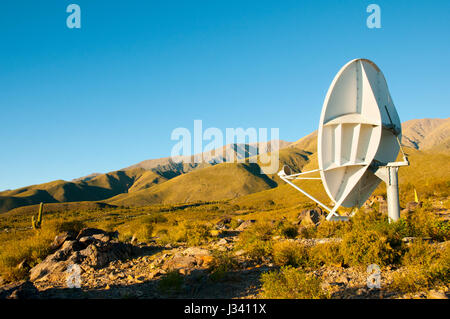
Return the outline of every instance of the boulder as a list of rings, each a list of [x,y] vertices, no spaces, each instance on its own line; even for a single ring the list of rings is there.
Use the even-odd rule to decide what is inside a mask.
[[[235,229],[241,231],[246,229],[252,225],[257,221],[255,220],[248,220],[243,222]]]
[[[105,231],[100,229],[95,228],[91,228],[87,227],[88,228],[83,228],[78,234],[76,238],[78,240],[83,237],[88,236],[92,236],[97,234],[101,234],[108,235],[108,232]]]
[[[101,268],[116,260],[122,260],[132,257],[135,253],[133,245],[118,242],[110,239],[116,234],[108,233],[102,230],[93,228],[86,228],[78,233],[75,240],[66,240],[71,237],[66,234],[61,234],[55,238],[55,247],[59,245],[59,247],[54,253],[49,255],[40,263],[30,270],[30,281],[45,280],[57,282],[65,281],[67,275],[66,271],[70,265],[75,264],[81,265],[84,268]],[[61,245],[62,237],[65,241]]]
[[[216,229],[221,229],[228,228],[228,226],[231,222],[231,218],[230,217],[227,217],[223,218],[215,224]]]
[[[321,208],[317,207],[313,209],[306,209],[301,212],[298,217],[299,220],[301,225],[306,226],[316,225],[322,220],[325,218],[325,214],[322,210]]]
[[[75,233],[66,231],[62,233],[58,235],[57,235],[50,246],[50,249],[53,251],[58,249],[62,246],[65,241],[70,240],[74,240],[76,235]]]
[[[190,269],[194,268],[197,264],[197,260],[194,256],[189,256],[176,255],[171,259],[169,260],[163,265],[162,269],[171,271],[174,270],[183,268],[186,269]]]

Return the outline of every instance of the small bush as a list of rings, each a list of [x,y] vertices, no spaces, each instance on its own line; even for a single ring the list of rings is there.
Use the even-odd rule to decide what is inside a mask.
[[[345,235],[341,244],[340,249],[345,264],[352,266],[367,265],[374,263],[380,266],[388,265],[394,261],[398,254],[391,246],[387,238],[372,230],[364,231],[366,230],[361,230],[357,231],[353,231]]]
[[[317,227],[316,231],[313,235],[317,238],[331,238],[340,237],[345,233],[349,231],[349,223],[345,221],[333,221],[323,220]]]
[[[414,292],[426,289],[430,289],[433,285],[440,284],[447,284],[450,280],[450,244],[447,244],[442,250],[438,250],[428,243],[421,241],[416,241],[408,249],[402,259],[402,263],[404,266],[403,271],[399,271],[394,274],[393,281],[391,285],[392,289],[405,293]]]
[[[267,222],[265,223],[257,223],[253,225],[244,231],[239,235],[239,241],[235,247],[237,249],[243,249],[246,253],[249,258],[257,260],[261,260],[265,259],[272,254],[272,245],[271,238],[273,234],[275,229],[273,224]]]
[[[153,223],[148,221],[144,218],[139,218],[118,226],[119,235],[119,239],[124,241],[128,241],[135,237],[138,241],[142,242],[146,242],[152,238],[153,228]]]
[[[311,248],[309,252],[310,260],[310,264],[315,267],[319,267],[323,265],[342,266],[344,259],[340,251],[340,243],[322,243],[324,244],[319,244]]]
[[[185,240],[188,245],[194,245],[194,246],[202,244],[204,242],[209,240],[211,236],[210,231],[211,227],[208,226],[204,224],[186,224],[184,227],[185,234],[184,235]]]
[[[214,258],[209,268],[210,276],[211,281],[220,281],[224,280],[229,272],[235,270],[238,266],[238,262],[234,256],[230,252],[226,251],[222,252],[216,251],[213,255]]]
[[[298,236],[298,227],[293,225],[285,225],[284,223],[279,227],[279,231],[280,235],[286,238],[294,239],[295,238]]]
[[[307,265],[309,260],[308,256],[308,252],[307,248],[303,245],[299,243],[293,242],[286,241],[282,242],[274,243],[273,250],[273,258],[276,265],[284,266],[303,267]]]
[[[175,293],[180,291],[184,282],[184,280],[183,276],[176,271],[173,271],[168,273],[159,280],[158,286],[159,290],[165,293]]]
[[[296,269],[288,266],[289,267],[282,267],[280,271],[274,271],[261,275],[262,288],[262,292],[261,294],[263,298],[278,299],[321,299],[330,297],[321,287],[321,280],[307,273],[300,269]]]

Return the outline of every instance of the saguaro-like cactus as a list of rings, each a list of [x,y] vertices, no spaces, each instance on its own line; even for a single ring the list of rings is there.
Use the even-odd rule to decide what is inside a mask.
[[[41,201],[39,208],[39,210],[37,219],[36,221],[34,216],[32,216],[32,225],[33,229],[37,229],[41,228],[42,219],[43,209],[43,205],[44,205]]]

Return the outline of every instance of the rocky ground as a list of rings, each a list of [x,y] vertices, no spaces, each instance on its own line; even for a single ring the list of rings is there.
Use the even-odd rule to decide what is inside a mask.
[[[247,221],[233,231],[222,231],[220,237],[212,243],[197,247],[188,247],[182,244],[161,246],[155,242],[145,243],[124,243],[117,240],[117,233],[110,233],[94,228],[85,228],[77,234],[66,232],[57,236],[52,244],[53,253],[40,263],[29,270],[29,280],[20,282],[0,285],[0,298],[120,298],[258,298],[261,289],[259,280],[262,273],[277,268],[269,262],[254,263],[245,258],[243,252],[234,250],[240,232],[253,222]],[[331,298],[448,298],[450,294],[447,286],[434,290],[408,295],[399,295],[382,288],[390,283],[393,273],[402,269],[383,269],[381,276],[382,289],[367,289],[367,274],[364,269],[323,266],[314,273],[322,278],[324,287],[331,292]],[[210,267],[216,251],[231,251],[238,261],[237,269],[228,273],[220,280],[213,280],[210,275]],[[161,282],[167,273],[176,272],[182,275],[182,283],[175,288],[161,289]],[[295,239],[307,245],[316,245],[340,239]],[[278,237],[273,240],[283,240]],[[28,267],[23,264],[18,267]]]

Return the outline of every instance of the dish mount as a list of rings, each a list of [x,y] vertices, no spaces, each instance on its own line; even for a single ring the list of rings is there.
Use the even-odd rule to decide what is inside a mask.
[[[400,212],[398,186],[398,168],[402,166],[408,166],[409,162],[403,150],[400,142],[401,134],[401,123],[388,89],[386,81],[380,69],[372,61],[365,59],[355,59],[343,66],[332,82],[325,98],[321,114],[318,132],[318,159],[319,169],[303,172],[294,173],[288,166],[284,166],[278,174],[280,178],[329,212],[326,220],[348,220],[354,213],[349,216],[340,216],[337,211],[340,206],[360,208],[377,187],[381,181],[385,182],[387,187],[388,216],[390,220],[395,221],[400,218]],[[291,181],[301,179],[320,179],[328,195],[334,204],[332,208],[325,205]],[[403,161],[396,161],[400,150],[402,153]],[[320,177],[307,177],[314,173],[320,173]]]

